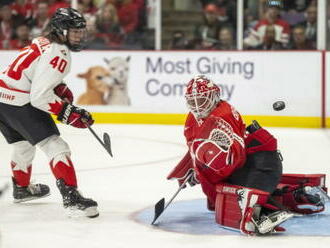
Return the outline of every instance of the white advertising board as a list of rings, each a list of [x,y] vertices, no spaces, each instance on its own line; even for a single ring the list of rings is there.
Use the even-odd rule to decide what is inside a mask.
[[[86,78],[97,79],[97,72],[91,72],[92,68],[98,67],[100,71],[109,71],[112,82],[118,84],[126,93],[120,93],[130,100],[124,103],[118,102],[110,103],[111,94],[104,97],[108,105],[92,105],[87,108],[95,112],[150,113],[186,113],[186,108],[183,97],[185,84],[195,75],[206,74],[222,87],[222,98],[229,101],[244,115],[266,115],[303,116],[321,116],[321,52],[256,52],[182,51],[174,52],[160,51],[87,51],[78,53],[72,53],[72,63],[71,72],[65,80],[74,93],[76,100],[87,91]],[[11,51],[7,52],[1,51],[1,65],[7,65],[17,52]],[[272,102],[283,99],[287,104],[285,111],[275,112],[272,108]]]

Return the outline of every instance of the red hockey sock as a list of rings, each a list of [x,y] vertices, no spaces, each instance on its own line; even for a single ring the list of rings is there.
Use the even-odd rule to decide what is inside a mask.
[[[30,184],[30,180],[31,176],[32,166],[31,164],[27,166],[24,168],[20,167],[18,164],[13,161],[11,161],[11,165],[13,177],[15,179],[15,183],[19,186],[24,187],[28,186]]]
[[[66,185],[76,187],[77,185],[77,181],[74,167],[72,162],[69,156],[64,154],[62,154],[55,157],[55,158],[50,161],[50,166],[53,173],[56,179],[63,179]]]

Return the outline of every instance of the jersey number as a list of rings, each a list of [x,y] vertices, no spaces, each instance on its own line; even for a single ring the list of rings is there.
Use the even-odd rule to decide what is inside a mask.
[[[56,68],[62,73],[63,73],[67,65],[67,61],[63,59],[60,60],[60,57],[58,56],[54,57],[50,62],[50,63],[53,67],[54,69]]]
[[[7,75],[12,78],[16,80],[20,80],[22,75],[23,70],[24,70],[30,66],[30,65],[40,54],[39,50],[36,44],[32,44],[29,48],[23,50],[23,51],[15,60],[10,66],[7,72]]]

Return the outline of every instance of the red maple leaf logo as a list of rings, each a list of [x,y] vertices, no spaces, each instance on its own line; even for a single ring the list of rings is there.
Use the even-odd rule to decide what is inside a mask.
[[[55,100],[55,103],[49,103],[49,107],[51,107],[47,110],[49,111],[56,115],[58,115],[62,109],[63,105],[63,102],[59,102]]]

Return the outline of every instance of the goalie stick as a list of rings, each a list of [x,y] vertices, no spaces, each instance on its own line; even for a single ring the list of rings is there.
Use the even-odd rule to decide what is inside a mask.
[[[163,198],[156,203],[155,206],[154,213],[155,211],[153,222],[152,220],[151,225],[154,225],[155,222],[158,218],[165,210],[171,203],[181,190],[186,187],[186,184],[193,175],[193,172],[191,172],[180,186],[173,196],[172,197],[165,206],[165,198]]]
[[[111,143],[109,134],[105,132],[103,135],[103,142],[100,138],[90,126],[86,123],[85,123],[87,127],[89,130],[93,135],[105,149],[109,154],[112,158],[113,156],[111,148]]]

